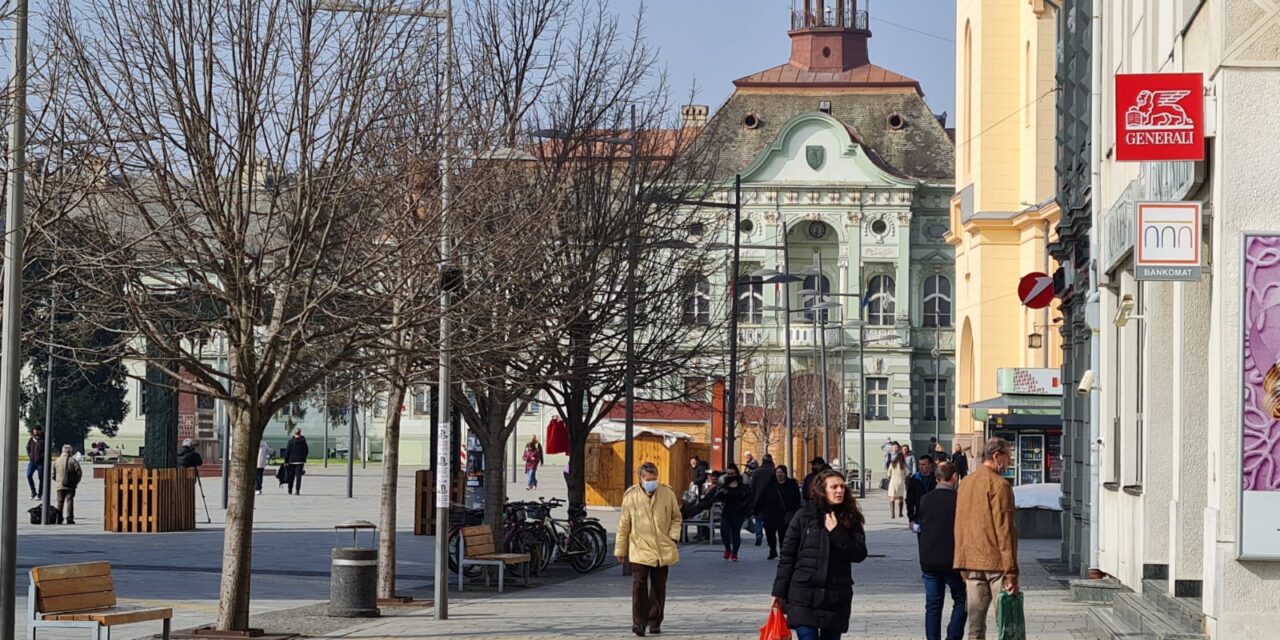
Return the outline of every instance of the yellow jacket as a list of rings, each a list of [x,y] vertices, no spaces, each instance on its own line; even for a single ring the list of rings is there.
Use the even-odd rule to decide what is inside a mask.
[[[665,485],[660,485],[652,496],[647,495],[641,486],[633,484],[624,494],[620,521],[616,538],[615,556],[626,558],[631,563],[657,567],[675,565],[679,559],[677,541],[680,537],[682,522],[678,498],[672,489]]]

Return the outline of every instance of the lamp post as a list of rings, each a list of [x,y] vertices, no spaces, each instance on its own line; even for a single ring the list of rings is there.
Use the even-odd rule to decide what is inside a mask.
[[[10,103],[13,109],[8,163],[9,177],[8,209],[5,224],[3,316],[0,375],[0,468],[0,565],[0,637],[15,638],[16,572],[18,478],[17,459],[19,420],[21,358],[21,316],[23,292],[23,268],[26,123],[28,7],[27,0],[15,0],[13,7],[13,52]]]

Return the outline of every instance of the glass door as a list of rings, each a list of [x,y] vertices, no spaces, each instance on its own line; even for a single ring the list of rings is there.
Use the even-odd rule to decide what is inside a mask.
[[[1010,431],[997,431],[992,434],[996,437],[1003,438],[1013,446],[1014,451],[1010,457],[1010,463],[1003,475],[1010,483],[1016,484],[1018,477],[1018,471],[1020,463],[1020,454],[1018,450],[1018,433]]]
[[[1019,467],[1018,478],[1018,484],[1036,484],[1044,482],[1044,462],[1045,456],[1043,435],[1020,435],[1017,459]]]

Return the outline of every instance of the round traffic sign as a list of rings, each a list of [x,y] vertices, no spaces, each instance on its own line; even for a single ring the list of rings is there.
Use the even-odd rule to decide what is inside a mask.
[[[1041,309],[1049,306],[1052,302],[1055,294],[1053,277],[1040,272],[1033,272],[1024,276],[1020,281],[1018,287],[1018,294],[1021,301],[1025,306],[1034,309]]]

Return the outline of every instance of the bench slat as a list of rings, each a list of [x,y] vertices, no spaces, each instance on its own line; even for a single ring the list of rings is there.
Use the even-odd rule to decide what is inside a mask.
[[[507,553],[491,553],[493,554],[480,555],[469,559],[489,561],[501,561],[507,564],[517,564],[531,561],[532,558],[530,554]]]
[[[110,607],[114,607],[117,603],[114,590],[88,593],[79,593],[61,596],[46,597],[42,595],[38,596],[38,610],[45,613],[53,613],[70,612],[99,609]]]
[[[495,551],[494,545],[490,543],[488,544],[478,544],[474,545],[468,544],[466,547],[466,558],[471,558],[484,556],[493,554]]]
[[[57,580],[94,577],[111,575],[110,565],[107,561],[57,565],[34,567],[30,572],[37,585],[46,580]]]
[[[172,608],[144,608],[112,607],[98,610],[48,614],[43,616],[43,620],[84,621],[93,621],[105,626],[121,625],[154,620],[172,619]]]
[[[114,591],[113,578],[109,575],[84,578],[77,578],[57,580],[46,580],[37,584],[39,598],[108,591]]]

